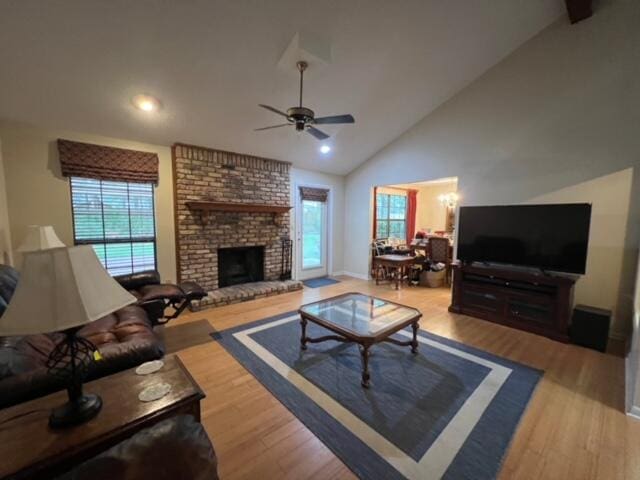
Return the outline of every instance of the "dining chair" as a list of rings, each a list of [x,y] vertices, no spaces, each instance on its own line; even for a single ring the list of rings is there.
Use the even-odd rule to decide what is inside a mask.
[[[429,237],[428,252],[429,260],[433,263],[444,263],[446,270],[446,282],[448,286],[450,283],[451,266],[450,247],[449,241],[447,238],[439,237]]]
[[[374,262],[375,257],[386,254],[386,240],[376,239],[371,243],[372,263],[371,262],[372,269],[371,274],[377,279],[379,273],[383,273],[383,278],[386,278],[387,273],[386,268],[378,265]]]

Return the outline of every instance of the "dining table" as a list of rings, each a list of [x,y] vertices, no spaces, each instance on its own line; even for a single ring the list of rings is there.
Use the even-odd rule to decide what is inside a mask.
[[[418,261],[415,256],[409,255],[386,254],[382,255],[376,256],[373,259],[376,285],[378,285],[382,275],[386,268],[391,278],[391,281],[395,284],[395,288],[397,291],[403,281],[408,275],[408,269]]]

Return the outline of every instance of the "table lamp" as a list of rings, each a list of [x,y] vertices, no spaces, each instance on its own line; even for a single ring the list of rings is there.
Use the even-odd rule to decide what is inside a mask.
[[[23,253],[61,247],[67,247],[57,236],[52,226],[29,225],[28,232],[22,244],[18,247],[17,251]]]
[[[69,401],[51,412],[49,423],[54,428],[78,424],[93,418],[101,410],[102,400],[98,395],[83,394],[82,383],[94,358],[96,348],[91,342],[77,335],[78,330],[84,325],[132,303],[137,300],[119,285],[104,268],[90,245],[67,247],[58,239],[52,227],[32,226],[24,242],[18,250],[23,252],[23,262],[19,282],[5,313],[0,319],[0,336],[26,335],[56,332],[63,332],[66,337],[52,351],[47,362],[49,373],[62,380],[67,386]]]

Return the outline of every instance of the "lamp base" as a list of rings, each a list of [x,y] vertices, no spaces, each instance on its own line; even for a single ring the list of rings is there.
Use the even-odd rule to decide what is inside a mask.
[[[55,428],[64,428],[86,422],[96,416],[102,407],[102,399],[98,395],[90,394],[80,396],[74,400],[70,400],[65,404],[52,410],[49,420],[50,427]]]

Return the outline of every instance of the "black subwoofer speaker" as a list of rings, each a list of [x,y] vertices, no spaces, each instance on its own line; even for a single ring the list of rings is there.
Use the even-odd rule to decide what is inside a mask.
[[[605,352],[607,346],[611,316],[611,311],[603,309],[581,305],[577,305],[574,310],[570,330],[570,334],[571,342],[582,346]]]

